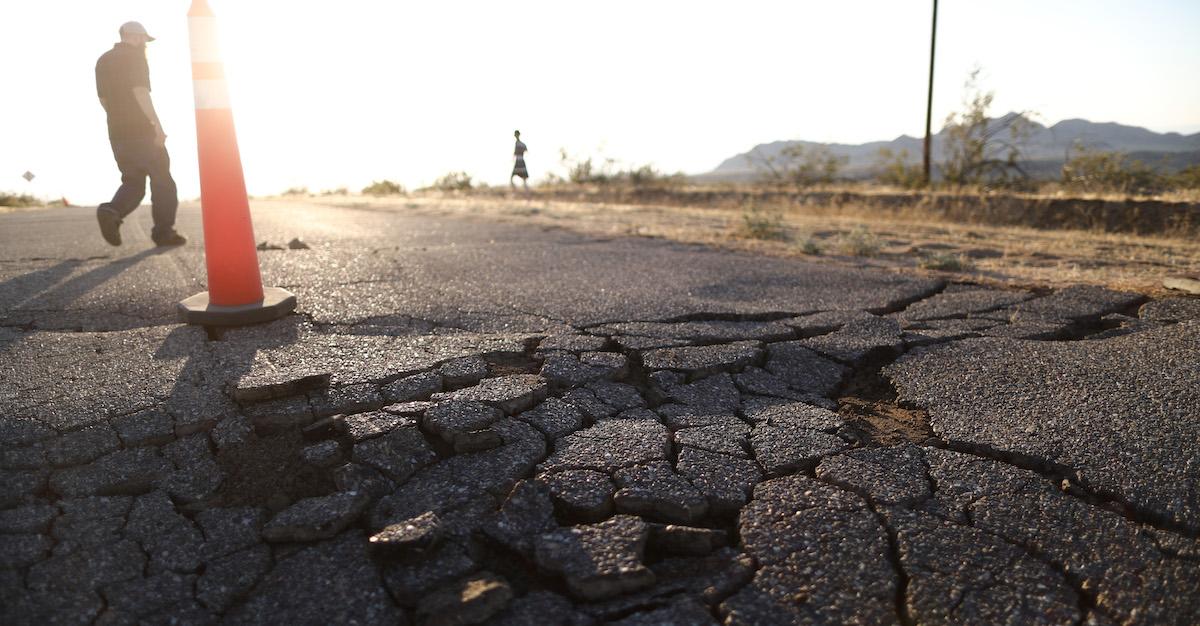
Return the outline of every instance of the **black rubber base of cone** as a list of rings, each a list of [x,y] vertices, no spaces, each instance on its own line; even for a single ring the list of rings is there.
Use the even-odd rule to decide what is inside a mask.
[[[297,303],[295,295],[285,289],[273,287],[263,288],[264,296],[263,301],[237,306],[223,306],[210,304],[208,291],[194,295],[178,303],[177,310],[180,321],[184,323],[211,326],[241,326],[265,322],[280,318],[293,311]]]

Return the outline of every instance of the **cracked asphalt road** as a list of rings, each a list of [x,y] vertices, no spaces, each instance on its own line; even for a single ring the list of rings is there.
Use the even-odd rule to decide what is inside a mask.
[[[639,238],[597,240],[571,231],[298,202],[255,204],[257,238],[279,244],[300,237],[311,249],[260,251],[265,283],[287,287],[299,295],[298,313],[267,325],[222,331],[177,325],[173,303],[204,288],[202,249],[149,250],[147,211],[126,223],[123,249],[105,246],[87,209],[0,214],[0,621],[6,624],[74,623],[759,624],[830,623],[1192,624],[1200,610],[1200,307],[1195,299],[1155,300],[1103,289],[1003,290],[891,273],[750,256]],[[179,228],[199,239],[198,213],[185,206]]]

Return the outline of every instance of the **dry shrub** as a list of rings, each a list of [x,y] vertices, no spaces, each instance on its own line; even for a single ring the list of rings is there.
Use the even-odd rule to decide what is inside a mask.
[[[922,255],[918,263],[921,268],[933,270],[956,272],[969,271],[973,268],[973,264],[965,255],[948,252],[934,252],[928,254]]]
[[[783,241],[788,239],[787,231],[781,213],[776,211],[768,211],[755,207],[744,212],[741,216],[741,220],[735,232],[736,236],[747,239]]]
[[[878,255],[882,246],[878,238],[864,227],[857,227],[851,231],[840,235],[835,242],[835,249],[843,254],[853,256],[872,257]]]

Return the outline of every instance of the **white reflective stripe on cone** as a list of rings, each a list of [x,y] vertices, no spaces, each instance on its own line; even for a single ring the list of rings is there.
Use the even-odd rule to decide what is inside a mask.
[[[189,17],[189,35],[191,59],[194,62],[220,62],[220,49],[218,43],[216,17]]]
[[[195,109],[199,110],[204,109],[231,109],[228,88],[225,80],[194,80]]]

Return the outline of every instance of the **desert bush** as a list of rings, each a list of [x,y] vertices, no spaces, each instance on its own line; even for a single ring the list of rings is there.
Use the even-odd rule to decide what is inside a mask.
[[[379,181],[374,181],[369,185],[362,189],[362,194],[376,196],[403,195],[407,192],[404,186],[390,180],[386,180]]]
[[[614,160],[606,158],[601,164],[594,161],[592,157],[582,158],[573,157],[564,149],[560,149],[560,162],[567,173],[566,180],[576,185],[595,184],[607,184],[613,177],[611,170]]]
[[[39,200],[33,196],[28,194],[21,194],[13,192],[0,192],[0,206],[11,207],[24,207],[37,206],[41,204]]]
[[[973,265],[965,255],[948,252],[933,252],[931,253],[922,255],[918,263],[919,267],[926,269],[946,271],[967,271],[973,268]]]
[[[1172,176],[1172,186],[1177,189],[1181,189],[1200,190],[1200,164],[1192,165],[1181,170]]]
[[[925,186],[925,182],[921,163],[912,161],[907,148],[896,152],[888,148],[881,148],[877,155],[875,167],[875,179],[882,184],[897,186],[906,189],[917,189]]]
[[[805,236],[797,241],[797,246],[802,253],[807,255],[816,256],[820,255],[823,250],[821,243],[811,236]]]
[[[435,180],[431,188],[443,191],[466,191],[472,189],[473,185],[471,176],[465,172],[459,171],[448,173]]]
[[[565,181],[579,185],[596,185],[625,184],[637,187],[658,187],[680,185],[687,181],[686,175],[681,172],[667,174],[648,164],[616,170],[616,160],[606,157],[595,157],[589,156],[585,158],[573,157],[564,149],[560,149],[560,162],[567,174]],[[546,183],[552,185],[564,182],[563,178],[554,174],[547,174]]]
[[[964,111],[951,113],[946,120],[944,128],[946,159],[939,165],[945,183],[957,186],[976,185],[1008,186],[1030,178],[1021,165],[1023,146],[1032,133],[1031,112],[1023,112],[994,119],[987,117],[995,92],[984,92],[978,85],[979,68],[970,73],[964,87]]]
[[[828,184],[837,180],[842,169],[848,161],[848,157],[834,155],[827,146],[817,146],[806,148],[802,145],[797,144],[784,147],[779,156],[764,156],[752,151],[747,158],[759,173],[760,182],[771,185],[807,187],[818,184]]]
[[[610,176],[602,172],[594,166],[590,157],[572,165],[568,170],[568,180],[575,184],[603,184],[609,182]]]
[[[651,165],[647,164],[639,167],[619,172],[619,177],[627,180],[635,186],[643,186],[653,184],[666,178],[665,176]]]
[[[882,247],[878,238],[864,227],[861,226],[839,236],[835,243],[835,247],[840,253],[852,256],[872,257],[877,255]]]
[[[786,240],[788,236],[781,213],[777,211],[769,211],[756,207],[752,207],[743,213],[734,234],[742,238],[760,240],[774,240],[779,241]]]
[[[673,174],[667,174],[657,169],[652,165],[647,164],[639,167],[618,171],[613,178],[617,180],[628,183],[635,187],[667,187],[681,185],[686,182],[687,178],[681,171]]]
[[[639,167],[631,168],[617,172],[616,178],[637,187],[644,186],[662,186],[680,183],[685,179],[685,175],[681,173],[669,174],[662,172],[649,163]]]
[[[1124,153],[1095,150],[1076,142],[1062,168],[1062,183],[1069,189],[1087,192],[1111,192],[1127,194],[1152,194],[1161,192],[1172,183],[1171,176],[1161,174],[1139,160],[1131,159]]]
[[[348,188],[343,186],[338,188],[330,189],[325,189],[320,192],[320,195],[324,196],[345,195],[349,195],[349,191]]]
[[[301,186],[296,187],[291,187],[284,191],[282,195],[287,196],[305,196],[309,195],[309,191],[307,187]]]

